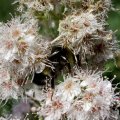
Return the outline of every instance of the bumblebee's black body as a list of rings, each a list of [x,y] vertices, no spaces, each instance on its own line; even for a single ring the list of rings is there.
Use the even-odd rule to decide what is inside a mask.
[[[43,72],[38,74],[36,73],[35,72],[33,83],[37,84],[38,85],[45,85],[47,80],[47,82],[50,81],[51,81],[51,87],[54,88],[54,81],[61,72],[62,70],[67,69],[70,71],[71,69],[71,64],[69,60],[68,61],[69,54],[73,54],[72,53],[68,48],[57,47],[53,47],[52,52],[50,53],[52,53],[50,57],[48,58],[51,62],[54,68],[52,71],[52,68],[49,72],[49,75],[44,74],[44,70]],[[75,60],[74,56],[73,58],[72,58],[74,62]]]

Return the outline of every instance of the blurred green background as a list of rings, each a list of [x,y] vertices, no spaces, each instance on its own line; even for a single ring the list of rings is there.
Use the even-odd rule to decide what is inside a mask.
[[[117,8],[117,11],[110,11],[108,17],[109,28],[113,30],[113,31],[117,31],[116,34],[116,38],[119,42],[120,40],[120,9],[119,11],[120,7],[120,0],[112,0],[113,6],[115,8]],[[11,4],[15,1],[13,0],[0,0],[0,22],[3,22],[1,21],[6,22],[7,20],[11,20],[9,19],[16,14],[16,10],[17,6],[13,4]],[[120,57],[118,58],[117,59],[118,64],[119,62],[119,66],[116,67],[115,62],[114,60],[107,61],[105,65],[105,68],[109,70],[109,71],[104,74],[108,76],[111,78],[112,78],[114,74],[115,75],[117,76],[116,80],[120,82]]]

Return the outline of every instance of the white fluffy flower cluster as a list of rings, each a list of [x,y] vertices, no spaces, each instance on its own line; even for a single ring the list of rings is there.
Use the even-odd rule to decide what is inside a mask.
[[[73,76],[67,75],[69,76],[65,77],[63,82],[56,86],[54,91],[48,91],[48,94],[46,98],[43,103],[43,99],[41,102],[41,107],[39,112],[38,113],[39,115],[44,117],[45,119],[46,120],[56,120],[68,118],[66,119],[70,120],[103,120],[107,119],[108,120],[111,114],[110,112],[112,104],[115,102],[114,97],[115,97],[111,82],[106,79],[103,79],[101,73],[97,73],[89,71],[84,71],[82,70],[80,71],[76,69],[76,71],[74,75]]]
[[[19,87],[15,81],[16,77],[14,74],[14,71],[11,71],[9,67],[6,65],[2,65],[4,64],[0,65],[0,91],[1,91],[0,95],[0,99],[2,100],[6,100],[6,102],[9,98],[13,97],[11,98],[17,99],[20,94],[21,94],[19,88]],[[15,76],[10,76],[13,75]]]
[[[29,9],[41,12],[42,11],[50,11],[54,9],[53,5],[51,4],[51,0],[16,0],[18,1],[20,5],[19,10],[23,10],[24,9],[24,5],[25,6]]]
[[[20,85],[24,84],[29,76],[30,75],[35,73],[33,72],[37,72],[40,73],[45,67],[47,57],[50,52],[48,48],[48,41],[45,41],[42,37],[38,35],[37,30],[38,28],[36,20],[27,18],[17,17],[18,18],[14,18],[6,23],[2,23],[0,26],[0,87],[1,92],[0,97],[1,99],[5,99],[12,96],[13,98],[17,98],[18,89],[18,85]]]
[[[32,43],[36,41],[34,40],[36,36],[35,37],[36,31],[36,26],[34,26],[34,21],[30,20],[25,22],[21,20],[19,19],[21,18],[13,18],[12,20],[2,25],[1,24],[0,31],[0,45],[1,43],[0,50],[0,54],[1,54],[3,59],[7,60],[12,61],[15,59],[17,59],[18,56],[24,56],[22,55],[28,56],[30,50],[32,45],[34,44]]]
[[[42,37],[38,35],[37,30],[38,30],[37,26],[38,27],[35,20],[27,18],[26,20],[24,19],[21,20],[18,16],[18,18],[15,18],[10,21],[9,22],[2,25],[1,24],[0,31],[0,51],[1,59],[5,62],[9,62],[17,66],[17,68],[21,67],[21,71],[23,71],[27,68],[32,66],[33,68],[31,69],[35,69],[34,68],[39,71],[41,71],[38,65],[39,64],[40,66],[44,66],[44,62],[43,62],[47,56],[49,52],[48,48],[47,50],[48,45],[48,41],[45,41]]]
[[[76,14],[78,13],[71,15],[67,16],[64,20],[60,21],[59,28],[58,30],[60,35],[62,34],[69,35],[72,37],[71,40],[71,42],[77,40],[77,39],[79,40],[83,38],[86,34],[91,34],[95,32],[97,31],[95,30],[101,30],[103,29],[102,24],[98,22],[95,15],[90,11],[91,12],[83,12],[79,14],[80,13]]]
[[[116,46],[116,43],[113,37],[113,32],[111,31],[106,31],[105,28],[105,22],[103,18],[103,20],[99,20],[98,14],[96,14],[94,13],[94,9],[82,12],[76,12],[71,15],[67,16],[64,20],[60,21],[58,30],[59,32],[59,36],[55,39],[52,42],[53,45],[60,45],[66,47],[67,47],[73,50],[75,55],[79,54],[81,58],[83,61],[84,62],[86,58],[90,58],[94,56],[101,56],[102,60],[106,60],[110,58],[109,56],[113,56],[113,52]],[[95,61],[97,61],[96,58]],[[106,57],[107,56],[109,57]]]
[[[88,34],[91,34],[96,32],[96,30],[103,30],[103,26],[102,26],[103,24],[98,22],[95,15],[90,11],[88,12],[75,13],[72,15],[67,16],[64,20],[60,21],[58,31],[59,31],[59,35],[58,38],[56,38],[53,42],[53,43],[57,42],[57,44],[62,44],[62,46],[70,46],[68,47],[72,48],[77,44],[82,42],[84,37]]]
[[[59,71],[59,65],[63,64],[61,58],[65,60],[66,62],[69,61],[59,50],[52,53],[51,47],[63,47],[67,48],[74,53],[76,62],[80,62],[81,62],[92,61],[94,65],[96,62],[102,63],[101,61],[105,60],[109,58],[113,57],[113,50],[116,50],[116,44],[113,37],[113,32],[106,30],[105,21],[105,16],[107,11],[110,6],[109,0],[103,0],[106,1],[103,5],[101,0],[94,2],[94,0],[81,1],[84,3],[89,2],[88,6],[81,5],[81,9],[70,10],[71,14],[70,14],[64,19],[60,21],[58,30],[60,35],[51,42],[44,39],[39,34],[38,25],[38,21],[34,17],[36,16],[31,16],[31,11],[43,12],[53,10],[54,8],[52,2],[55,4],[53,0],[16,0],[20,3],[20,7],[19,7],[22,11],[27,10],[27,12],[21,16],[14,18],[6,23],[0,23],[0,92],[1,90],[0,97],[1,101],[11,98],[18,99],[18,97],[23,95],[23,90],[21,86],[29,82],[26,80],[33,80],[35,72],[40,73],[44,70],[45,66],[51,67],[49,60],[53,63],[55,73],[50,69],[48,69],[42,73],[40,80],[43,78],[51,80],[54,80],[57,76],[59,72],[56,75],[55,72]],[[63,81],[56,85],[54,89],[48,88],[53,85],[48,85],[46,81],[46,88],[44,85],[44,89],[31,89],[31,86],[28,84],[30,91],[24,93],[34,101],[34,99],[40,103],[40,106],[37,110],[34,106],[31,111],[35,112],[46,120],[87,120],[110,120],[111,114],[115,119],[117,112],[111,112],[114,103],[116,102],[116,98],[112,84],[108,79],[102,77],[102,73],[73,69],[73,71],[70,69],[73,74],[69,74],[65,76]],[[63,0],[59,2],[72,3],[80,2],[80,0]],[[98,6],[102,5],[101,9],[106,9],[100,11]],[[56,59],[60,59],[61,64]],[[54,60],[50,59],[52,55]],[[54,58],[55,54],[57,58]],[[80,57],[80,61],[77,58]],[[60,67],[60,72],[62,71]],[[47,77],[49,75],[50,79]],[[102,19],[100,19],[102,15]],[[57,56],[62,55],[59,57]],[[39,77],[38,80],[39,83]]]

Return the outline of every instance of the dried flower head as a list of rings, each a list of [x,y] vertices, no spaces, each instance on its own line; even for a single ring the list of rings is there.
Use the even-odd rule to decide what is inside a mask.
[[[83,38],[86,34],[91,34],[95,32],[97,31],[95,30],[100,30],[104,29],[102,27],[102,23],[99,23],[96,18],[96,15],[93,14],[92,11],[88,11],[88,12],[75,13],[75,14],[67,16],[64,20],[60,21],[59,28],[58,30],[60,35],[64,35],[63,34],[71,36],[71,42],[73,41],[74,43],[77,39],[79,40]]]
[[[24,9],[24,5],[25,6],[29,9],[41,12],[42,11],[50,11],[54,9],[53,4],[52,6],[51,0],[17,0],[18,3],[19,1],[20,7],[19,6],[18,10],[23,10]]]
[[[96,16],[100,19],[98,20],[105,20],[109,11],[113,8],[112,5],[112,1],[110,0],[82,0],[82,5],[83,9],[91,10],[92,9],[95,13],[99,14]]]
[[[73,50],[75,55],[79,55],[82,63],[86,62],[86,59],[89,60],[92,58],[93,60],[99,63],[100,62],[104,60],[106,60],[110,58],[113,58],[114,51],[118,49],[117,43],[113,36],[114,33],[111,31],[106,31],[104,28],[104,21],[99,21],[97,17],[91,11],[88,12],[84,12],[80,14],[75,14],[67,16],[64,20],[60,21],[59,28],[59,36],[55,39],[52,42],[53,45],[60,45],[64,47],[67,47]],[[101,55],[101,59],[100,57]]]
[[[103,24],[98,22],[95,15],[91,12],[93,11],[89,11],[87,12],[75,13],[75,14],[67,16],[64,20],[60,21],[59,26],[59,30],[58,28],[59,34],[58,38],[57,38],[51,43],[55,44],[55,43],[60,45],[65,46],[72,48],[74,47],[79,50],[80,49],[75,47],[80,43],[82,43],[84,37],[89,34],[90,34],[90,35],[94,33],[98,30],[102,30],[103,28]],[[80,45],[82,46],[84,44]]]

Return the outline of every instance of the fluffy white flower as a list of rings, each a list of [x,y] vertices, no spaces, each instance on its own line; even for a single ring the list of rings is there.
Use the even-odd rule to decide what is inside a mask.
[[[79,55],[79,57],[81,61],[81,63],[85,63],[86,62],[92,64],[90,61],[91,61],[94,63],[99,63],[107,60],[113,58],[114,54],[114,53],[118,48],[117,43],[114,37],[113,36],[114,33],[111,31],[106,31],[105,28],[105,21],[101,19],[99,20],[98,14],[96,12],[96,15],[93,8],[92,10],[84,11],[85,12],[76,13],[76,12],[71,15],[69,15],[64,19],[61,21],[60,21],[58,30],[59,32],[59,36],[52,41],[51,44],[56,45],[61,45],[62,47],[66,47],[73,50],[73,52],[75,55]]]
[[[81,93],[81,89],[79,83],[79,82],[76,78],[70,77],[68,78],[64,78],[64,82],[60,83],[57,87],[56,85],[56,96],[61,98],[62,101],[69,101],[69,102],[73,101],[75,97],[79,95]]]
[[[10,74],[8,70],[9,69],[7,69],[4,67],[0,66],[0,84],[2,84],[2,83],[7,81],[7,83],[10,79]]]
[[[10,21],[6,22],[8,23],[3,23],[3,24],[0,29],[0,35],[1,35],[0,39],[1,49],[0,47],[0,52],[3,58],[10,61],[16,58],[16,56],[26,54],[35,41],[36,29],[37,31],[36,26],[36,25],[35,21],[31,20],[27,21],[25,21],[19,17],[18,18],[14,18]]]
[[[57,85],[53,91],[42,103],[41,109],[39,113],[38,112],[39,115],[44,117],[47,120],[58,120],[63,118],[64,117],[68,119],[69,120],[102,120],[109,119],[111,115],[111,108],[115,101],[114,96],[115,98],[114,90],[110,81],[109,82],[106,78],[104,79],[103,80],[102,73],[103,72],[97,72],[87,71],[75,69],[73,76],[69,75],[65,78],[63,79],[65,80],[58,85]]]
[[[19,18],[14,18],[6,23],[3,23],[0,27],[0,55],[3,60],[3,61],[10,62],[13,66],[14,71],[16,71],[16,74],[31,74],[31,71],[41,72],[44,68],[45,66],[45,62],[47,57],[50,52],[48,48],[49,42],[45,40],[40,36],[38,34],[37,21],[31,18],[29,19],[30,18],[17,17]]]
[[[25,7],[26,5],[28,9],[30,9],[38,11],[50,11],[54,9],[53,5],[51,4],[51,0],[18,0],[16,1],[20,3],[20,5],[19,10],[23,10],[25,4]]]
[[[65,33],[69,35],[73,35],[72,36],[71,42],[73,39],[73,43],[75,40],[75,36],[77,40],[78,38],[79,40],[87,34],[91,34],[95,32],[97,29],[102,30],[103,28],[102,29],[102,24],[100,24],[97,20],[96,16],[91,12],[84,12],[86,13],[76,14],[78,13],[71,15],[67,16],[64,20],[60,21],[59,27],[58,31],[59,29],[59,34],[65,34]]]
[[[94,55],[94,47],[95,41],[99,41],[95,38],[98,36],[97,30],[103,30],[103,24],[102,22],[98,22],[96,15],[91,12],[93,11],[89,11],[87,12],[75,13],[66,17],[64,20],[60,21],[58,30],[59,32],[59,36],[55,39],[52,42],[53,45],[61,45],[69,48],[73,50],[75,54],[80,54],[81,52],[81,58],[85,59],[86,57],[87,56]]]
[[[104,24],[98,22],[96,16],[90,11],[88,12],[84,12],[78,13],[80,14],[75,13],[72,15],[67,16],[64,20],[60,21],[59,25],[59,29],[58,30],[61,37],[58,40],[58,38],[54,40],[54,42],[57,41],[55,42],[59,41],[62,45],[66,44],[68,45],[73,44],[70,46],[74,46],[74,44],[81,42],[82,42],[83,38],[84,37],[88,34],[92,34],[93,33],[97,31],[95,30],[101,30],[103,29],[102,25]]]
[[[48,103],[50,104],[46,104],[44,105],[43,103],[43,107],[42,105],[40,112],[38,114],[43,116],[45,119],[46,120],[58,120],[62,118],[62,114],[63,116],[65,112],[66,113],[68,110],[70,106],[70,103],[69,102],[65,102],[64,100],[64,102],[59,99],[54,97],[55,98],[52,98],[51,102]]]
[[[7,82],[3,82],[0,86],[0,91],[1,91],[0,95],[0,99],[3,100],[8,100],[10,98],[18,99],[18,97],[20,94],[19,88],[17,84],[15,82],[11,81]]]

